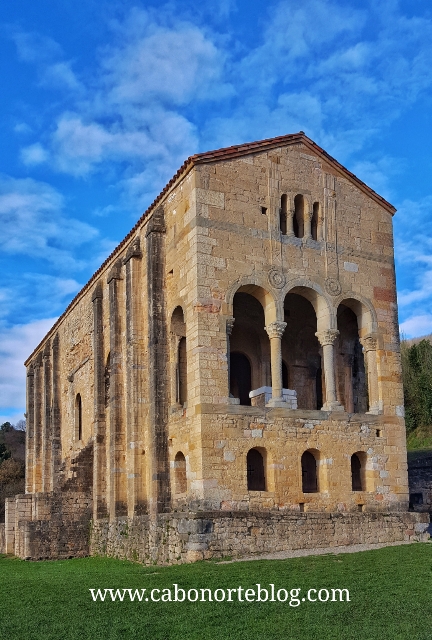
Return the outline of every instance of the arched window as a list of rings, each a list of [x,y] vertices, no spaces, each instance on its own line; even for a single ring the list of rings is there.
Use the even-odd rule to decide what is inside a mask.
[[[299,238],[303,238],[304,234],[304,199],[303,195],[299,194],[294,197],[294,214],[293,221],[294,235]]]
[[[287,231],[287,196],[288,195],[284,194],[281,196],[280,219],[280,230],[281,234],[286,235]]]
[[[243,353],[232,352],[230,355],[230,393],[232,397],[239,398],[241,405],[251,405],[251,401],[249,397],[249,393],[252,389],[251,376],[251,366],[248,358]]]
[[[265,481],[264,458],[258,449],[250,449],[247,455],[247,487],[249,491],[266,491]]]
[[[313,493],[318,492],[318,484],[317,469],[316,458],[309,450],[303,453],[301,460],[302,476],[302,489],[303,493]]]
[[[180,340],[178,350],[178,402],[183,406],[187,401],[187,364],[186,341],[186,337],[182,337]]]
[[[352,487],[352,491],[365,491],[365,454],[362,452],[356,452],[351,457],[351,469]]]
[[[184,313],[181,306],[177,306],[174,310],[171,319],[171,333],[173,338],[172,365],[171,373],[172,377],[172,384],[171,389],[173,401],[182,406],[187,402],[187,351],[186,324],[184,320]]]
[[[175,490],[176,494],[183,494],[187,492],[186,460],[184,455],[182,452],[178,452],[175,457],[174,465],[175,471]]]
[[[317,241],[318,237],[318,232],[319,210],[319,204],[320,203],[316,202],[313,205],[313,212],[311,222],[311,236],[313,240]]]
[[[75,427],[76,437],[78,441],[82,440],[82,403],[80,394],[77,394],[75,402]]]

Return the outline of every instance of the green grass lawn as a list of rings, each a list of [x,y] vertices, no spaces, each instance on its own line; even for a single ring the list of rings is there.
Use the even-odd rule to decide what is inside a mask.
[[[28,562],[5,556],[0,557],[0,639],[4,640],[121,639],[210,639],[359,640],[430,640],[432,636],[432,543],[419,543],[353,554],[318,556],[277,561],[256,561],[227,564],[207,562],[171,567],[145,567],[125,561],[103,558],[89,558],[64,561]],[[303,602],[297,607],[292,607],[286,602],[145,602],[115,601],[93,602],[89,588],[122,588],[171,589],[174,582],[185,590],[202,588],[223,589],[240,587],[253,589],[257,582],[265,589],[272,582],[277,590],[301,588],[300,599],[310,589],[346,588],[350,593],[351,602]]]

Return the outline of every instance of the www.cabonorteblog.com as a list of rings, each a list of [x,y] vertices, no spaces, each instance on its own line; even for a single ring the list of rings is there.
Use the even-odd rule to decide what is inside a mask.
[[[350,595],[348,589],[331,588],[309,589],[304,591],[301,597],[302,589],[298,588],[289,589],[281,588],[276,588],[274,584],[269,584],[264,588],[257,582],[254,587],[246,588],[240,586],[233,588],[221,588],[213,590],[208,588],[190,589],[182,589],[174,582],[171,587],[161,589],[157,588],[150,589],[142,588],[138,589],[124,588],[118,589],[108,588],[89,589],[94,602],[124,601],[143,602],[225,602],[285,602],[292,607],[296,607],[306,602],[317,602],[321,603],[334,602],[350,602]]]

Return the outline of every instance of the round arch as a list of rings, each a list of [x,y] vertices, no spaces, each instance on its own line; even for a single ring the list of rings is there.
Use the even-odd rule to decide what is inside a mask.
[[[343,304],[352,310],[357,317],[360,338],[369,333],[375,334],[377,332],[378,324],[377,315],[374,307],[368,299],[356,293],[349,291],[339,295],[334,304],[337,313],[338,307]]]
[[[228,307],[228,314],[233,315],[233,304],[235,293],[246,293],[256,298],[263,308],[266,325],[278,320],[283,320],[283,297],[281,302],[280,298],[271,287],[266,284],[261,277],[248,276],[240,279],[233,283],[227,292],[226,299]]]
[[[173,317],[174,313],[176,313],[178,309],[182,311],[181,312],[183,316],[183,321],[186,322],[186,313],[185,309],[186,307],[184,301],[180,299],[176,299],[170,306],[168,310],[167,316],[170,322],[172,322]]]
[[[318,284],[306,278],[297,278],[288,282],[281,293],[283,303],[288,293],[294,293],[303,297],[311,303],[315,312],[317,320],[317,331],[322,331],[328,329],[337,329],[336,314],[336,310],[329,298]]]

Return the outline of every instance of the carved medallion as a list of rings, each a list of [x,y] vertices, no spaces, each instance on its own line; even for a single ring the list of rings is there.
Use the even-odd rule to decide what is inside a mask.
[[[286,282],[286,280],[285,276],[282,272],[275,268],[271,268],[268,274],[268,280],[271,286],[275,288],[279,289],[283,288]]]
[[[337,279],[333,278],[327,278],[325,281],[325,288],[327,292],[328,293],[333,296],[338,296],[341,292],[341,287],[340,283]]]

